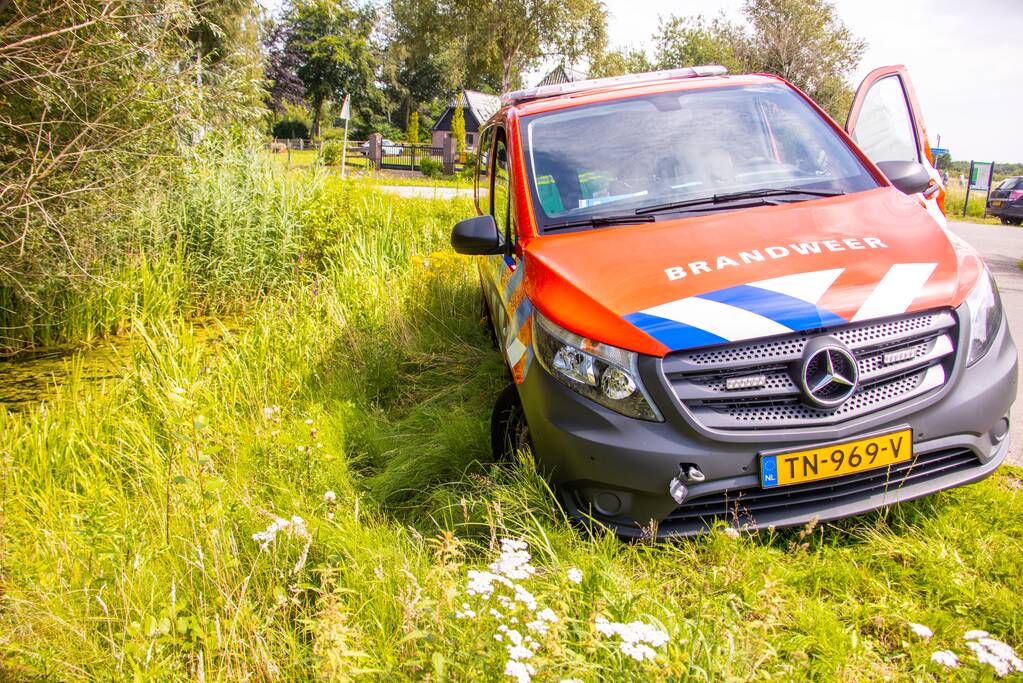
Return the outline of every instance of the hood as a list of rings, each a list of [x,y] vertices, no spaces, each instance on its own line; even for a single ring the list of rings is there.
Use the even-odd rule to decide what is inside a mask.
[[[917,200],[888,187],[845,196],[769,207],[731,211],[620,228],[609,228],[533,238],[523,246],[528,266],[524,285],[532,303],[552,321],[584,337],[647,354],[663,355],[671,351],[777,335],[961,304],[983,268],[975,252],[940,226]]]

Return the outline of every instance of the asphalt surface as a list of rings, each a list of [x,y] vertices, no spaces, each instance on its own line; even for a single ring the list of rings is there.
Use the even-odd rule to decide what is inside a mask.
[[[1023,343],[1023,274],[1018,265],[1023,258],[1023,228],[953,222],[949,221],[949,228],[977,249],[984,258],[998,285],[1012,335],[1017,344]],[[1011,448],[1008,460],[1013,464],[1023,466],[1023,399],[1018,395],[1011,412]]]

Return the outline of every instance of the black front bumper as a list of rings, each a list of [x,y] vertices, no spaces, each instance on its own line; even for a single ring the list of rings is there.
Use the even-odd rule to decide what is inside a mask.
[[[704,531],[720,520],[738,527],[789,526],[850,516],[974,481],[990,475],[1008,453],[1008,411],[1016,396],[1017,353],[1004,321],[988,354],[968,369],[962,353],[944,387],[877,413],[828,427],[725,433],[711,431],[691,421],[663,378],[658,359],[644,358],[639,373],[666,421],[650,422],[625,417],[579,396],[546,373],[540,364],[535,362],[519,390],[540,466],[549,474],[567,510],[576,518],[591,518],[628,537],[644,536],[653,528],[659,536],[690,535]],[[874,472],[766,492],[759,484],[759,453],[841,441],[907,424],[914,430],[914,462],[902,478],[894,469],[886,480],[877,481]],[[688,497],[680,507],[669,494],[669,485],[683,463],[699,466],[707,480],[690,485]],[[968,331],[961,325],[959,342],[962,349]]]

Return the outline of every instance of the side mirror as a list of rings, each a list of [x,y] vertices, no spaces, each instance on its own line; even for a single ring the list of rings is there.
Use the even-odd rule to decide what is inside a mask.
[[[502,239],[493,216],[486,214],[460,221],[454,227],[451,237],[451,243],[456,253],[471,255],[481,255],[498,254],[503,252]]]
[[[908,195],[924,192],[930,184],[931,178],[925,167],[920,163],[908,161],[884,161],[877,164],[896,188]]]

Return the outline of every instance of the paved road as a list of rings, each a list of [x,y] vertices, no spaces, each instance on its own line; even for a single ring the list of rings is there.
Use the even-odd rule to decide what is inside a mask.
[[[459,196],[472,196],[474,190],[462,188],[442,187],[415,186],[393,185],[380,185],[377,189],[404,197],[411,198],[419,198],[450,199]]]
[[[1018,344],[1023,343],[1023,273],[1017,265],[1023,258],[1023,228],[950,222],[951,229],[981,252],[999,287],[1012,335]],[[1011,413],[1011,432],[1012,444],[1009,459],[1013,464],[1023,466],[1023,396],[1018,396]]]

